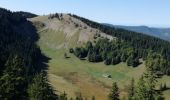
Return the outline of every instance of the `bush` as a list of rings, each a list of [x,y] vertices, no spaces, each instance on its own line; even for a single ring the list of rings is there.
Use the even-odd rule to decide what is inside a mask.
[[[104,62],[105,65],[110,65],[111,63],[111,59],[107,58]]]
[[[76,49],[75,47],[74,53],[77,57],[82,58],[83,58],[87,57],[87,53],[88,53],[86,49],[81,47],[82,48],[77,47]]]
[[[130,66],[137,67],[140,63],[139,64],[139,59],[137,58],[133,58],[131,55],[127,60],[127,65]]]
[[[72,48],[70,48],[69,51],[70,53],[74,53],[74,49]]]

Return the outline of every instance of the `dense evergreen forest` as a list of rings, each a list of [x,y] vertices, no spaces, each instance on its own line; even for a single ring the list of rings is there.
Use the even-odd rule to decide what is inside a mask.
[[[86,45],[86,47],[78,47],[74,49],[70,50],[70,51],[74,51],[74,54],[81,59],[87,57],[90,62],[97,62],[104,61],[105,65],[114,64],[112,65],[117,64],[121,62],[127,62],[127,65],[130,66],[136,67],[137,66],[142,62],[138,61],[141,59],[146,60],[147,56],[151,53],[151,54],[155,53],[158,55],[153,56],[154,60],[153,67],[154,65],[154,69],[158,76],[159,75],[170,74],[170,43],[167,41],[146,35],[126,30],[103,25],[78,16],[76,15],[71,15],[70,13],[70,16],[74,17],[80,20],[90,26],[90,27],[98,29],[103,32],[117,38],[117,39],[111,41],[107,39],[103,39],[99,37],[101,36],[96,36],[100,38],[93,46],[89,41]]]
[[[16,12],[12,12],[26,18],[31,18],[39,16],[37,15],[32,13],[20,11]]]
[[[36,30],[34,27],[31,22],[27,21],[28,14],[22,14],[22,12],[12,12],[5,9],[0,8],[0,61],[0,100],[56,100],[58,96],[54,94],[54,92],[49,84],[48,84],[46,72],[46,67],[45,62],[48,62],[49,58],[43,56],[39,48],[35,43],[38,39],[38,33],[37,35]]]

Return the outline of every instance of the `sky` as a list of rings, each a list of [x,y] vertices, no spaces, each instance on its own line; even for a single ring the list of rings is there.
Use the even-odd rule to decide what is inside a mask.
[[[40,15],[44,15],[52,13],[70,13],[78,15],[89,19],[95,21],[102,23],[108,23],[116,25],[124,25],[137,26],[144,25],[152,27],[169,27],[170,29],[170,0],[0,0],[0,7],[8,9],[14,11],[25,11],[34,13]]]

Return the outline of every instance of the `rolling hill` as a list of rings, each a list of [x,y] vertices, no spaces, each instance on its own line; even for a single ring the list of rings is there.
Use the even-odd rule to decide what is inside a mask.
[[[51,15],[43,16],[39,16],[29,19],[38,29],[38,33],[40,38],[37,43],[42,51],[43,54],[50,58],[49,62],[47,63],[49,67],[48,70],[48,77],[50,84],[55,88],[57,94],[61,94],[65,91],[68,95],[68,97],[74,97],[81,93],[85,98],[91,99],[93,95],[98,100],[106,100],[111,87],[113,81],[119,82],[121,98],[127,95],[127,85],[129,84],[129,80],[133,77],[137,80],[142,75],[145,70],[145,61],[142,61],[142,64],[135,68],[129,67],[123,62],[119,64],[115,65],[111,65],[107,66],[101,62],[97,63],[92,63],[85,60],[81,60],[76,57],[72,54],[69,53],[69,49],[72,48],[84,46],[87,41],[94,42],[101,38],[106,38],[110,40],[116,40],[118,37],[106,33],[94,27],[89,23],[85,23],[84,21],[69,14],[60,14],[56,13]],[[160,80],[158,85],[162,83],[162,82],[166,82],[167,86],[170,86],[170,81],[168,81],[170,77],[165,76]],[[150,39],[163,42],[165,41],[159,39],[146,36],[143,37]],[[165,95],[167,98],[170,91],[165,91]],[[64,56],[66,53],[69,58],[65,60]],[[138,34],[140,33],[135,33],[136,37],[144,35]],[[104,77],[111,74],[112,78]],[[132,38],[130,35],[126,34],[128,38]],[[122,31],[127,31],[119,29]],[[97,39],[94,37],[99,37]],[[97,36],[99,36],[100,33],[100,37]]]

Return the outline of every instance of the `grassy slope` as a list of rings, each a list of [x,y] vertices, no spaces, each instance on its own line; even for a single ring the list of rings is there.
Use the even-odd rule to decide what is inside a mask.
[[[121,96],[127,95],[126,94],[126,89],[130,79],[133,77],[137,80],[142,73],[143,73],[145,69],[144,64],[143,64],[136,68],[132,68],[128,67],[125,63],[123,63],[113,66],[114,65],[108,66],[104,65],[103,62],[99,63],[90,63],[87,61],[82,61],[77,58],[73,55],[68,53],[68,48],[70,47],[74,47],[81,44],[78,44],[77,42],[79,38],[79,32],[78,32],[72,37],[68,39],[66,39],[66,35],[61,31],[56,31],[49,29],[51,30],[46,30],[39,32],[40,38],[38,43],[43,53],[47,56],[51,58],[50,62],[48,63],[49,67],[48,74],[49,72],[49,80],[53,87],[57,90],[59,90],[57,92],[67,92],[69,97],[73,97],[79,93],[80,92],[86,97],[90,98],[93,96],[95,96],[97,100],[105,100],[107,99],[107,95],[109,91],[109,87],[111,87],[113,81],[116,81],[121,89]],[[170,77],[165,76],[158,82],[163,83],[167,82],[167,86],[170,86]],[[167,100],[168,100],[170,92],[170,90],[166,90],[164,94]],[[108,74],[112,75],[112,79],[110,79],[103,77],[103,74]],[[66,51],[67,53],[71,58],[67,59],[64,58],[64,54]],[[65,46],[66,43],[68,47]]]
[[[64,37],[65,37],[62,33],[62,32],[57,31],[47,30],[40,33],[40,39],[38,43],[44,54],[51,58],[50,62],[48,63],[49,67],[49,79],[53,86],[58,90],[61,92],[65,91],[67,92],[69,96],[74,96],[78,93],[80,92],[85,96],[90,98],[94,95],[95,96],[97,100],[106,100],[109,89],[107,88],[111,87],[113,81],[119,82],[118,83],[121,88],[121,94],[123,95],[125,94],[124,89],[127,85],[129,81],[132,77],[137,78],[141,75],[144,70],[144,69],[143,65],[140,66],[136,68],[133,68],[127,67],[125,63],[123,63],[113,66],[114,65],[108,66],[104,65],[103,62],[99,63],[90,63],[86,60],[82,61],[78,59],[78,58],[71,54],[67,53],[70,57],[69,59],[65,59],[64,57],[64,53],[69,51],[66,49],[62,48],[58,48],[61,44],[65,43],[69,43],[70,45],[75,46],[77,43],[76,37],[78,40],[78,34],[76,35],[67,42],[65,41]],[[108,74],[112,75],[112,79],[110,79],[103,77],[103,74]]]

